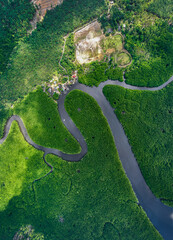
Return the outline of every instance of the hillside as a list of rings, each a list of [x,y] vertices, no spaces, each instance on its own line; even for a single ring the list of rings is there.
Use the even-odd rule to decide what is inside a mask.
[[[33,3],[36,9],[36,13],[32,21],[31,20],[32,29],[35,29],[37,24],[37,22],[42,21],[40,20],[44,20],[43,19],[46,14],[47,10],[50,10],[63,3],[63,0],[32,0],[31,2]]]

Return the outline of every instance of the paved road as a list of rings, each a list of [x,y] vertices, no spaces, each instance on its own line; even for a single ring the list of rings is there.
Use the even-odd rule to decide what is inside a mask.
[[[58,101],[58,107],[61,119],[64,124],[73,136],[77,139],[81,146],[81,152],[78,154],[66,154],[56,149],[48,148],[39,145],[34,143],[30,138],[22,121],[19,116],[12,116],[7,122],[4,133],[4,137],[0,141],[1,145],[8,135],[9,131],[12,121],[16,120],[20,127],[21,131],[24,136],[26,141],[37,149],[44,151],[45,155],[50,153],[61,157],[65,160],[70,161],[79,161],[87,152],[87,145],[84,139],[79,130],[75,125],[69,116],[65,109],[64,105],[64,101],[67,94],[74,89],[78,89],[91,95],[97,102],[101,108],[103,113],[107,119],[113,135],[114,139],[119,155],[121,161],[126,174],[130,181],[132,185],[134,191],[138,199],[139,203],[143,208],[151,221],[156,228],[164,238],[166,240],[173,240],[173,208],[166,206],[158,199],[154,196],[149,188],[146,184],[130,146],[122,126],[114,113],[114,110],[104,96],[102,92],[103,87],[108,84],[121,86],[128,89],[137,90],[141,90],[156,91],[162,89],[166,86],[173,81],[173,76],[167,82],[158,87],[151,88],[143,87],[137,87],[129,85],[124,82],[114,81],[109,80],[100,84],[98,87],[89,87],[82,84],[77,83],[70,87],[69,91],[68,91],[61,95]]]

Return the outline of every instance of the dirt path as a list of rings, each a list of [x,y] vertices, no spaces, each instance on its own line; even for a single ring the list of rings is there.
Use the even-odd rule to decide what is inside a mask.
[[[64,37],[64,42],[63,49],[61,57],[59,61],[59,65],[67,74],[67,71],[61,64],[62,59],[64,54],[66,42],[66,40],[68,37],[68,35]]]

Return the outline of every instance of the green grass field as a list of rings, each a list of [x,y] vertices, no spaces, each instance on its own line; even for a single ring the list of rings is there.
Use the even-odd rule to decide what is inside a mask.
[[[55,148],[64,152],[69,153],[78,153],[81,149],[79,144],[71,134],[67,130],[63,123],[61,121],[58,110],[58,106],[47,94],[43,92],[41,88],[38,88],[38,90],[32,92],[27,95],[22,102],[16,105],[13,112],[21,117],[27,129],[29,135],[34,142],[40,145],[47,147]]]
[[[110,240],[114,238],[124,240],[138,239],[142,240],[149,239],[155,240],[162,239],[158,233],[149,221],[141,207],[136,204],[137,200],[133,192],[130,184],[124,172],[116,150],[109,126],[98,105],[90,96],[77,90],[75,90],[68,95],[65,104],[67,111],[87,141],[88,149],[88,153],[80,162],[76,163],[66,162],[55,156],[51,155],[46,155],[46,160],[54,166],[54,172],[34,184],[35,194],[35,201],[33,191],[29,189],[30,181],[26,182],[26,187],[22,189],[20,195],[12,198],[5,210],[0,212],[0,220],[1,224],[0,239],[12,239],[14,235],[21,227],[30,224],[36,233],[40,233],[47,240],[63,239],[74,240],[80,239],[85,240],[101,240],[105,239]],[[29,173],[33,175],[33,168],[31,164]],[[76,109],[81,108],[80,112]]]
[[[173,138],[173,132],[172,134],[173,124],[172,120],[173,106],[172,102],[173,94],[173,83],[164,89],[156,92],[138,91],[126,90],[117,86],[106,86],[103,90],[106,97],[115,109],[115,113],[122,124],[131,146],[147,184],[157,198],[161,198],[166,199],[165,203],[173,207],[173,190],[172,186],[173,166],[173,158],[172,160],[173,152],[172,146]]]

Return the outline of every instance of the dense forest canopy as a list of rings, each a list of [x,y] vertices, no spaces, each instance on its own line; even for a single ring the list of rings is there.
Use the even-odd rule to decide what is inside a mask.
[[[48,11],[43,21],[43,22],[38,23],[37,28],[31,35],[26,36],[19,41],[17,45],[12,42],[9,43],[10,49],[8,56],[4,59],[8,59],[11,52],[13,49],[13,52],[10,57],[7,67],[4,68],[7,62],[3,59],[3,71],[0,77],[0,120],[8,117],[10,113],[11,104],[18,99],[19,100],[36,86],[48,80],[57,70],[59,65],[58,62],[62,53],[63,37],[78,27],[98,16],[107,9],[104,0],[99,1],[95,0],[75,0],[71,1],[64,1],[63,4],[50,11]],[[3,13],[1,17],[6,17],[6,13],[2,6]],[[22,12],[20,9],[20,14],[17,14],[20,23],[20,15]],[[1,135],[3,126],[2,124],[0,131]],[[7,37],[2,41],[7,41]],[[10,39],[12,38],[10,33]]]
[[[35,9],[33,5],[30,0],[2,0],[4,1],[0,1],[0,50],[0,72],[3,71],[6,66],[8,62],[9,57],[14,47],[22,37],[26,36],[28,29],[31,27],[30,22],[32,19],[34,15],[35,11]]]
[[[173,4],[171,4],[169,0],[164,1],[163,8],[161,6],[161,0],[159,5],[156,4],[160,1],[150,1],[136,0],[138,1],[130,0],[120,0],[115,2],[115,4],[110,11],[110,15],[109,19],[105,13],[99,19],[102,25],[103,30],[107,34],[108,29],[110,28],[114,31],[120,30],[125,37],[125,47],[131,55],[133,59],[133,64],[127,68],[125,76],[127,82],[133,85],[148,86],[158,86],[168,79],[173,74],[173,32],[172,15],[168,14],[166,18],[162,18],[160,13],[165,13],[165,9],[169,10],[170,14],[172,12]]]
[[[153,0],[149,6],[148,10],[155,14],[156,14],[161,17],[168,18],[173,18],[173,5],[172,0],[155,0],[154,2]]]
[[[45,83],[52,81],[53,77],[62,74],[64,82],[76,71],[79,82],[91,86],[98,86],[100,82],[108,79],[123,81],[132,85],[153,87],[164,83],[173,73],[173,5],[172,0],[64,0],[62,4],[47,12],[43,21],[39,22],[36,29],[32,32],[30,22],[33,18],[36,10],[30,0],[0,0],[0,138],[2,137],[5,124],[11,115],[19,115],[23,121],[31,138],[42,146],[53,147],[68,153],[75,153],[81,151],[78,143],[70,134],[58,115],[57,104],[46,92]],[[149,220],[137,201],[136,197],[121,165],[109,125],[96,101],[88,95],[77,90],[67,95],[65,103],[66,110],[87,142],[88,152],[82,161],[74,163],[70,163],[49,154],[43,159],[43,152],[37,150],[25,141],[16,122],[12,126],[7,139],[0,147],[1,179],[0,186],[3,193],[0,197],[4,205],[0,215],[0,219],[3,224],[0,231],[0,239],[12,239],[15,233],[20,236],[23,232],[27,235],[28,228],[35,238],[43,239],[43,233],[46,239],[84,239],[111,240],[115,238],[130,239],[160,239],[161,237]],[[137,160],[147,182],[156,196],[172,203],[172,177],[171,158],[172,94],[172,84],[165,89],[152,93],[131,91],[118,87],[107,86],[103,91],[115,110],[116,114],[123,125]],[[117,35],[121,36],[122,53],[115,49],[116,55],[106,55],[100,60],[81,65],[77,63],[75,52],[74,30],[84,26],[95,19],[99,20],[105,38],[112,39]],[[113,56],[123,53],[129,56],[129,63],[122,65]],[[53,165],[54,171],[48,176],[46,161]],[[148,174],[148,161],[152,166]],[[156,143],[153,148],[154,138]],[[45,89],[44,93],[40,85]],[[144,152],[147,159],[143,157]]]
[[[104,0],[98,1],[82,0],[64,1],[63,4],[50,11],[48,11],[43,21],[37,24],[37,29],[27,36],[27,31],[30,26],[29,22],[34,15],[35,9],[29,0],[21,0],[7,1],[0,3],[0,18],[2,23],[0,26],[0,38],[1,42],[0,53],[0,72],[3,72],[0,76],[0,106],[1,116],[9,116],[8,112],[14,101],[19,100],[36,86],[41,84],[50,79],[55,72],[61,73],[64,70],[58,65],[62,54],[62,49],[64,42],[63,37],[78,27],[98,17],[105,35],[109,35],[107,31],[111,28],[114,34],[118,29],[124,35],[124,47],[132,57],[132,64],[125,69],[125,76],[127,82],[134,85],[147,86],[155,86],[159,85],[168,79],[173,74],[173,27],[171,17],[172,5],[169,0],[164,1],[164,7],[157,8],[162,0],[151,1],[137,0],[120,0],[114,1],[114,5],[110,10],[110,17],[107,19],[108,6]],[[122,81],[122,77],[123,67],[122,70],[113,65],[112,67],[111,58],[109,63],[102,62],[98,63],[91,63],[90,71],[85,75],[83,70],[79,67],[79,74],[82,83],[93,85],[98,85],[99,82],[108,79],[117,79]],[[67,70],[69,75],[75,68],[73,63],[74,59],[74,52],[73,39],[69,37],[61,63]],[[161,17],[160,11],[165,12],[164,8],[168,8],[170,14],[165,18]],[[107,75],[103,76],[102,65]]]

